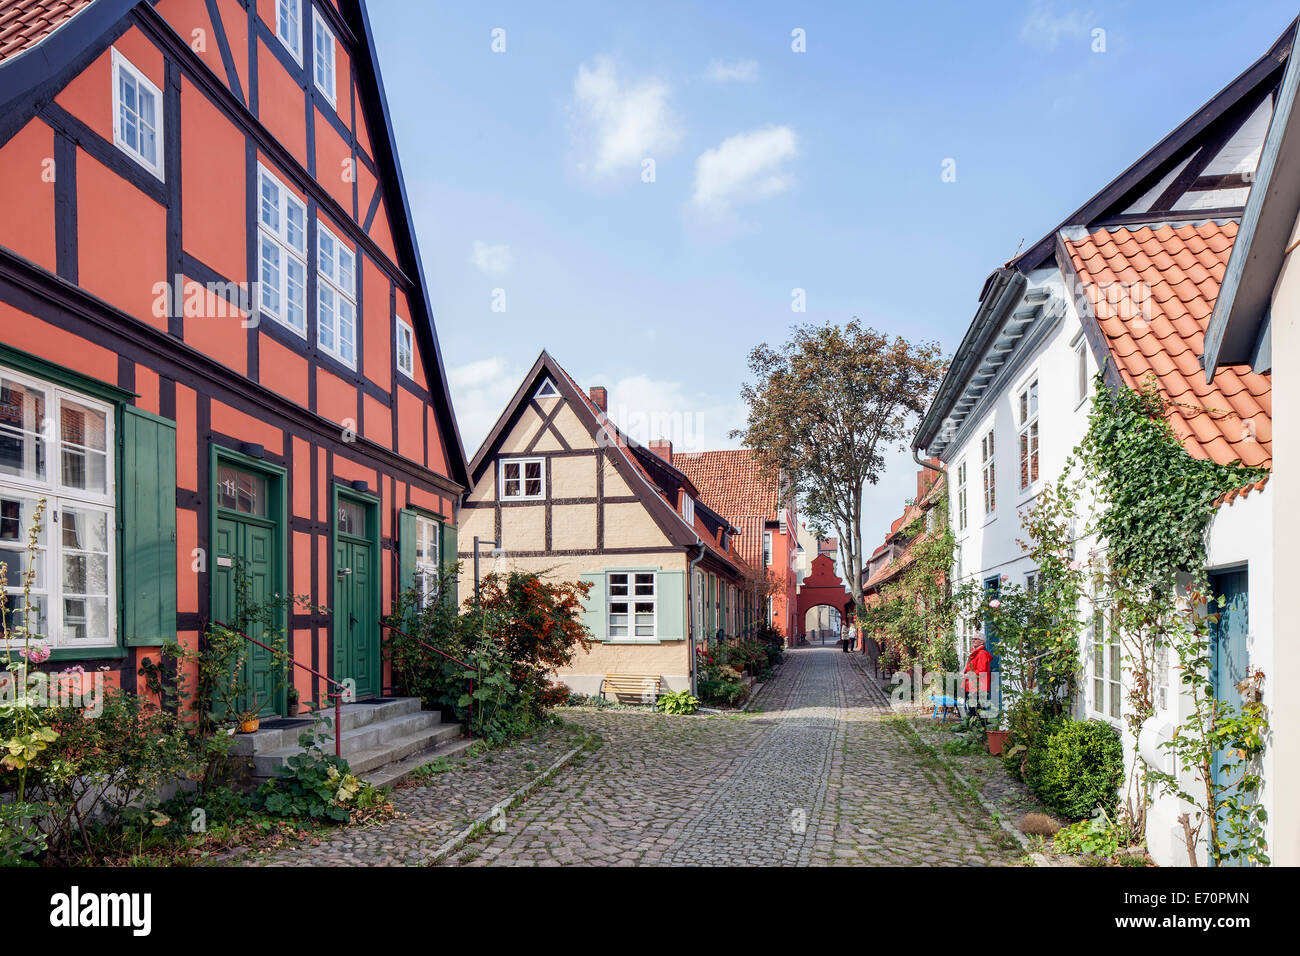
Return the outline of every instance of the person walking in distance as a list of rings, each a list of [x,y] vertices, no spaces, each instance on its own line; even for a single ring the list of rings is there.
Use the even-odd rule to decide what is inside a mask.
[[[842,649],[847,654],[856,643],[856,630],[853,623],[850,621],[844,633],[844,638],[842,642]]]

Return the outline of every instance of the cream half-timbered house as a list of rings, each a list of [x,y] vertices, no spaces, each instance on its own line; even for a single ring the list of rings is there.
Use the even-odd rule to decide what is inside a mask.
[[[474,593],[476,573],[521,570],[558,580],[582,580],[591,586],[584,619],[594,645],[556,676],[578,693],[596,694],[606,674],[658,676],[665,690],[691,688],[694,646],[705,638],[701,620],[716,621],[724,633],[736,634],[739,612],[717,596],[692,595],[690,583],[704,570],[731,586],[723,593],[738,594],[746,565],[733,551],[734,528],[700,502],[689,479],[658,454],[627,438],[606,416],[606,392],[598,387],[587,393],[544,351],[527,375],[471,463],[471,490],[462,506],[459,542],[461,600]],[[718,600],[714,615],[689,614],[693,599],[699,610],[705,600]]]

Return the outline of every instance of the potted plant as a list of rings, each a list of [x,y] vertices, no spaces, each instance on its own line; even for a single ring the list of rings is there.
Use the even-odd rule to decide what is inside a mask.
[[[296,688],[291,686],[287,691],[287,708],[289,717],[295,717],[299,714],[300,696]]]
[[[257,710],[251,710],[239,714],[237,718],[240,733],[247,734],[251,734],[257,732],[260,726],[260,718]]]
[[[997,723],[986,730],[987,747],[990,754],[996,756],[1001,756],[1004,752],[1010,732],[1005,723],[1005,718],[1000,715]]]

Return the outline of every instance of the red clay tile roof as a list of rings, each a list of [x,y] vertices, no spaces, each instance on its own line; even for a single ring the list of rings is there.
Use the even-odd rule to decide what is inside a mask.
[[[1215,499],[1212,506],[1217,508],[1225,504],[1229,504],[1239,498],[1245,498],[1253,491],[1262,491],[1268,482],[1269,474],[1240,488],[1231,490]]]
[[[32,48],[90,4],[94,0],[0,0],[0,61]]]
[[[781,506],[776,481],[762,475],[750,448],[692,453],[674,453],[673,465],[688,476],[700,493],[700,499],[708,506],[729,520],[745,517],[759,517],[769,520],[776,520]]]
[[[1237,232],[1237,223],[1208,223],[1178,227],[1100,230],[1078,240],[1063,240],[1124,383],[1135,388],[1149,372],[1155,375],[1164,397],[1174,404],[1167,419],[1190,455],[1224,464],[1239,460],[1247,465],[1271,467],[1271,376],[1254,372],[1246,365],[1222,367],[1209,385],[1199,362],[1204,346],[1204,337]],[[1149,289],[1149,298],[1135,297],[1145,305],[1133,306],[1134,298],[1114,294],[1113,290],[1143,288]]]

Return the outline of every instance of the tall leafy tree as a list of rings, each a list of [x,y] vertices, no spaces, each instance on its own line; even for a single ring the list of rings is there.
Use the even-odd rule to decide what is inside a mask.
[[[884,470],[884,454],[892,448],[906,448],[915,419],[923,412],[946,367],[937,342],[912,343],[901,337],[891,338],[853,319],[843,326],[829,324],[796,326],[790,340],[778,349],[762,343],[750,352],[748,364],[756,380],[741,387],[750,411],[745,429],[732,433],[752,448],[764,474],[778,477],[787,492],[795,495],[808,525],[822,536],[832,527],[838,535],[854,601],[861,608],[863,494],[867,484],[876,484]]]

